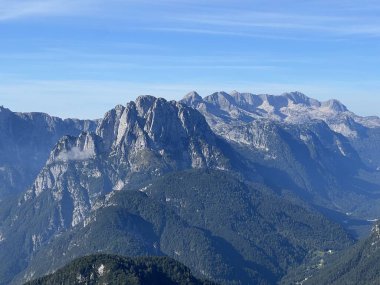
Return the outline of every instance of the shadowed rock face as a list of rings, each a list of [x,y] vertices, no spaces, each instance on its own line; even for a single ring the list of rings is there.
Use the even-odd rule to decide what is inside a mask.
[[[15,196],[29,187],[45,163],[52,148],[63,135],[78,135],[83,131],[95,131],[97,121],[69,119],[64,120],[41,113],[15,113],[6,108],[0,107],[0,199],[9,196]]]

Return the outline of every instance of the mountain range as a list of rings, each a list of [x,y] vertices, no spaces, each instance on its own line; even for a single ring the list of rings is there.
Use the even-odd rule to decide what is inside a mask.
[[[290,272],[302,267],[317,254],[340,251],[351,246],[357,236],[365,235],[371,220],[380,216],[379,198],[380,190],[380,154],[379,149],[380,119],[376,117],[359,117],[335,100],[320,102],[297,92],[277,96],[219,92],[203,98],[192,91],[179,102],[143,95],[124,106],[118,105],[99,120],[65,120],[38,113],[14,113],[4,108],[0,108],[0,168],[0,196],[3,200],[0,205],[0,260],[8,260],[0,266],[0,284],[19,284],[55,271],[77,257],[101,252],[134,256],[156,255],[172,257],[190,268],[197,278],[207,279],[223,284],[278,284]]]

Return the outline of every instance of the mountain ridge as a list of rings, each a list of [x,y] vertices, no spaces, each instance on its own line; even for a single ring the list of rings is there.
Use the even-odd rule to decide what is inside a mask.
[[[119,105],[107,112],[92,131],[77,131],[76,135],[66,134],[58,140],[33,183],[14,204],[4,205],[0,210],[0,258],[9,262],[0,266],[0,283],[16,282],[46,273],[40,265],[44,264],[46,268],[62,266],[60,262],[101,249],[129,255],[161,254],[171,256],[191,267],[198,274],[223,282],[254,279],[260,284],[274,284],[293,266],[297,266],[312,251],[327,251],[328,239],[334,232],[341,240],[330,240],[332,248],[342,248],[350,243],[351,237],[338,226],[316,212],[322,207],[345,214],[349,212],[363,216],[379,212],[375,205],[370,206],[369,199],[376,199],[376,178],[362,161],[362,154],[353,145],[353,137],[334,132],[328,122],[307,118],[298,124],[287,122],[284,106],[302,105],[311,108],[326,108],[335,114],[348,114],[347,109],[334,100],[323,104],[300,93],[291,93],[278,97],[268,95],[256,96],[235,92],[231,95],[224,92],[215,93],[204,99],[194,92],[186,96],[187,104],[146,95],[124,105]],[[327,234],[316,232],[322,225],[329,227]],[[216,226],[214,222],[223,216],[225,224]],[[369,176],[368,182],[357,176],[361,172]],[[230,260],[235,260],[241,269],[234,268]],[[343,226],[350,217],[338,220]],[[103,239],[112,233],[116,240]],[[349,119],[355,127],[360,124],[353,119]],[[180,175],[185,170],[196,174]],[[288,228],[281,228],[280,222],[288,224]],[[303,234],[312,232],[310,240]],[[235,208],[228,208],[229,203],[235,203]],[[49,255],[49,264],[42,260]],[[178,181],[178,177],[185,179],[188,183]],[[252,183],[261,190],[246,185]],[[202,205],[202,199],[212,206]],[[151,214],[151,209],[157,209],[157,214]],[[287,245],[285,249],[279,250],[281,244]],[[192,239],[199,241],[199,245],[194,245]],[[192,207],[191,216],[186,207]],[[163,198],[169,190],[174,192]],[[175,190],[183,196],[175,196]],[[227,210],[234,218],[230,220]],[[166,182],[162,186],[160,177]],[[272,119],[272,115],[282,119]]]
[[[201,111],[206,117],[212,127],[214,120],[221,119],[228,117],[231,122],[237,119],[248,121],[260,118],[267,118],[274,120],[298,124],[316,119],[325,121],[331,128],[331,129],[348,137],[356,137],[359,131],[350,125],[350,119],[355,124],[370,128],[376,127],[380,127],[380,118],[375,116],[369,117],[360,117],[349,111],[346,106],[337,100],[333,99],[322,102],[311,98],[300,92],[283,93],[282,95],[258,95],[250,93],[240,93],[236,91],[230,94],[226,92],[222,91],[214,93],[203,98],[197,93],[193,91],[184,97],[181,101]]]

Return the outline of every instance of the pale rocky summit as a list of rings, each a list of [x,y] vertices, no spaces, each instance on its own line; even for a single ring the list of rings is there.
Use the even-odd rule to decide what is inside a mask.
[[[280,122],[286,124],[302,126],[317,121],[321,121],[327,124],[331,130],[344,136],[348,139],[358,153],[365,164],[372,169],[380,169],[380,153],[377,151],[380,146],[380,118],[375,116],[363,117],[356,114],[348,110],[346,106],[334,99],[323,102],[307,97],[304,93],[297,92],[285,93],[281,95],[259,95],[248,93],[240,93],[236,91],[229,93],[221,91],[203,98],[193,90],[180,101],[198,110],[204,115],[207,121],[214,132],[232,142],[241,143],[242,134],[235,128],[259,119],[263,119]]]
[[[107,113],[97,130],[97,134],[102,137],[112,160],[134,172],[149,171],[158,174],[166,171],[194,167],[226,167],[221,150],[217,147],[217,139],[200,113],[180,103],[150,96],[140,96],[136,101],[128,103],[126,107],[119,106]]]
[[[360,117],[349,111],[343,104],[336,100],[331,100],[323,102],[310,98],[299,92],[284,93],[283,95],[257,95],[249,93],[240,93],[236,91],[229,93],[221,91],[208,96],[202,99],[199,95],[193,92],[185,97],[182,102],[191,106],[199,110],[207,119],[213,129],[217,131],[222,128],[217,124],[230,123],[249,122],[255,119],[263,118],[296,124],[305,123],[315,120],[321,120],[327,123],[331,129],[348,137],[357,137],[359,132],[358,127],[367,127],[369,128],[380,127],[380,119],[376,117]]]

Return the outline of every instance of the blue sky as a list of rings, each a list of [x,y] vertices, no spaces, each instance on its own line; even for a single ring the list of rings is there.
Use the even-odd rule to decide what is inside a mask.
[[[276,94],[297,90],[320,100],[335,98],[340,100],[352,110],[362,115],[380,115],[380,2],[369,0],[327,0],[309,1],[284,0],[246,1],[204,0],[163,0],[0,0],[0,104],[16,111],[42,111],[64,117],[97,118],[109,109],[120,103],[124,104],[142,94],[150,94],[171,99],[179,99],[194,89],[204,96],[220,90]]]

